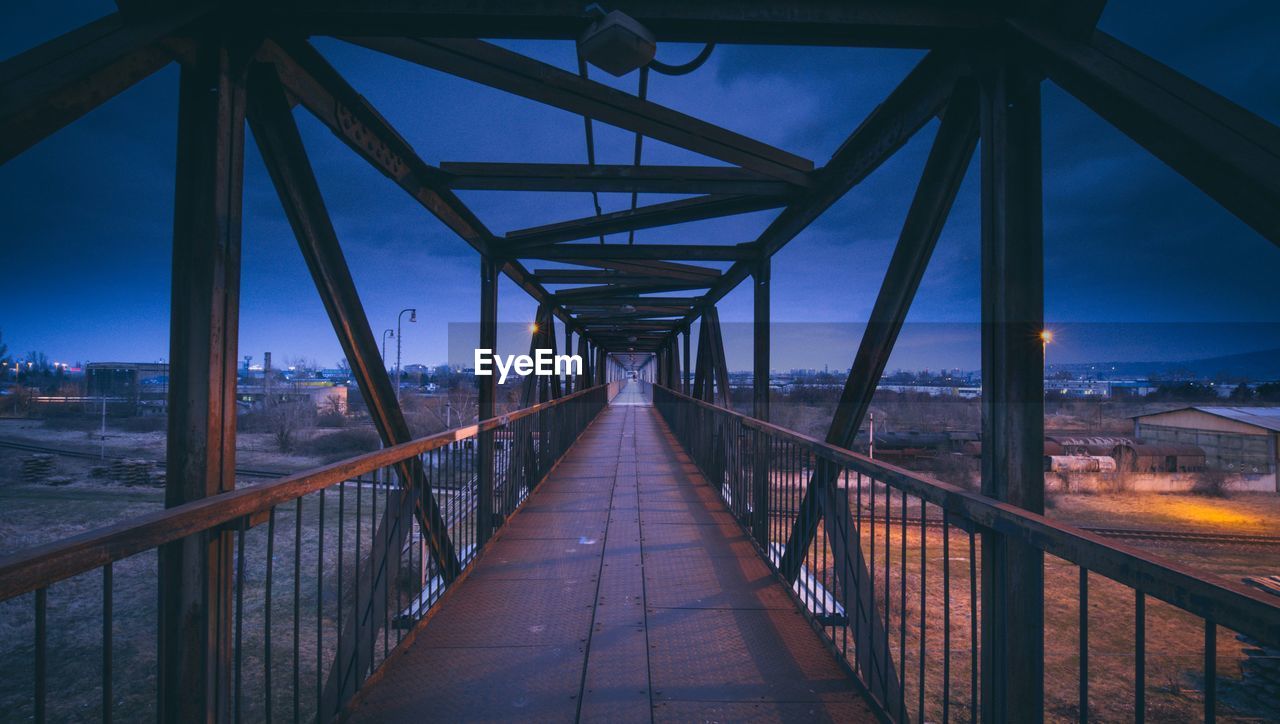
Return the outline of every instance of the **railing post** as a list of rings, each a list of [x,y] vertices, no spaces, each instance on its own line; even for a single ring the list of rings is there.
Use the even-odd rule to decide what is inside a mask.
[[[753,417],[759,420],[768,421],[770,412],[769,387],[770,365],[770,258],[764,255],[757,263],[753,272],[754,294]],[[753,534],[759,544],[767,551],[768,543],[769,436],[758,429],[753,436],[754,464],[752,478],[753,497],[752,504],[753,509],[752,524]]]
[[[1043,250],[1039,76],[1001,56],[988,61],[981,71],[982,401],[983,420],[982,493],[1037,513],[1043,513],[1043,349],[1040,335],[1043,325]],[[1040,550],[990,531],[982,536],[982,630],[981,643],[982,719],[986,722],[1037,722],[1043,720],[1043,556]]]
[[[236,388],[246,64],[248,53],[215,37],[200,45],[194,62],[180,70],[169,378],[169,408],[165,503],[168,508],[235,489]],[[210,531],[165,545],[159,552],[159,605],[157,719],[167,722],[221,721],[231,717],[232,534]]]
[[[492,535],[494,523],[494,431],[479,433],[478,452],[477,544],[483,546]],[[498,279],[498,264],[482,254],[480,262],[481,274],[481,292],[479,342],[479,347],[495,350],[497,333]],[[478,420],[486,420],[495,416],[496,386],[496,376],[477,376],[478,388]]]

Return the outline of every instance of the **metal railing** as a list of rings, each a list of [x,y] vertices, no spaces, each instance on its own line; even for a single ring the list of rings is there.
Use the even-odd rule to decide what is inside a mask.
[[[165,547],[193,537],[209,542],[225,535],[233,547],[230,605],[217,627],[230,643],[230,679],[222,690],[230,719],[260,721],[328,721],[336,714],[398,648],[411,642],[415,627],[444,593],[447,583],[424,541],[419,510],[433,499],[462,575],[484,545],[481,518],[486,508],[494,529],[514,511],[616,392],[616,385],[602,385],[522,410],[258,485],[145,515],[0,559],[0,658],[12,667],[0,683],[0,710],[6,719],[135,721],[157,717],[157,557]],[[483,476],[481,447],[492,445],[490,476]],[[405,471],[422,478],[417,488],[402,484]],[[485,501],[480,490],[492,479],[492,501]],[[427,488],[433,496],[414,494]]]
[[[982,691],[1005,672],[984,670],[980,650],[990,633],[1005,623],[983,615],[981,596],[983,541],[1015,541],[1045,553],[1045,717],[1080,720],[1216,718],[1223,663],[1239,662],[1246,646],[1280,647],[1280,608],[1261,592],[989,498],[654,385],[653,402],[672,431],[771,566],[789,585],[798,603],[835,653],[889,719],[900,721],[1000,720],[985,708]],[[797,520],[814,530],[813,542],[796,565],[787,563],[786,547]],[[813,480],[830,481],[821,497],[804,495]],[[1218,636],[1219,627],[1237,632],[1236,640]],[[1163,698],[1158,707],[1150,701],[1153,691]],[[1148,630],[1157,643],[1148,650]],[[1121,703],[1118,690],[1132,697]]]

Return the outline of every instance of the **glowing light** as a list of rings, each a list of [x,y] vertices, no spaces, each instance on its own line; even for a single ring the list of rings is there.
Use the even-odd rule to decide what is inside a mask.
[[[1047,344],[1052,342],[1054,338],[1053,331],[1046,329],[1041,331],[1039,337],[1043,344]]]
[[[529,331],[533,333],[536,333],[539,329],[539,325],[536,323],[531,323],[529,326]]]

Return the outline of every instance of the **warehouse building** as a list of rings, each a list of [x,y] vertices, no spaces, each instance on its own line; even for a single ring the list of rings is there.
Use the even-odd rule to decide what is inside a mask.
[[[1134,436],[1146,443],[1196,445],[1204,451],[1206,468],[1238,474],[1244,479],[1246,490],[1277,490],[1277,468],[1280,464],[1280,407],[1241,407],[1193,406],[1134,417]]]

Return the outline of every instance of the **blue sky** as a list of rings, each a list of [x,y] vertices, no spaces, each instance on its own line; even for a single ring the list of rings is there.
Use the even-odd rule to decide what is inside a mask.
[[[1064,361],[1186,358],[1280,346],[1280,257],[1278,250],[1060,89],[1044,84],[1046,313],[1050,323],[1246,323],[1235,333],[1149,335],[1136,344],[1114,334],[1083,335],[1051,353]],[[58,361],[166,358],[178,69],[170,66],[0,168],[0,330],[12,351],[42,350]],[[404,332],[404,360],[434,363],[447,359],[448,324],[478,319],[478,261],[475,253],[399,189],[368,166],[302,110],[297,118],[375,333],[392,325],[401,307],[417,307],[420,319]],[[823,162],[922,55],[919,51],[721,45],[703,68],[688,77],[652,77],[650,99]],[[784,354],[810,366],[847,367],[857,325],[869,312],[935,129],[931,124],[900,153],[773,258],[773,318],[782,323],[823,323],[824,338]],[[444,161],[586,162],[580,117],[330,39],[317,39],[316,46],[400,131],[429,163]],[[1112,0],[1100,27],[1274,122],[1280,119],[1280,63],[1275,63],[1274,38],[1280,37],[1280,6],[1270,2],[1164,3]],[[311,359],[330,366],[342,355],[252,142],[246,154],[240,354]],[[977,163],[966,180],[909,318],[912,323],[968,324],[978,320]],[[8,7],[0,32],[0,56],[6,57],[113,10],[110,2],[41,3],[24,0]],[[461,193],[496,233],[592,213],[590,194]],[[753,239],[776,211],[638,232],[637,243]],[[889,367],[974,367],[977,338],[904,345]],[[632,135],[596,123],[599,162],[630,163]],[[570,42],[502,43],[565,69],[574,67]],[[529,321],[534,307],[524,293],[507,282],[499,289],[502,320]],[[691,153],[646,139],[646,163],[707,163]],[[746,322],[751,314],[750,289],[742,286],[721,303],[726,322]],[[660,59],[678,63],[698,50],[693,45],[659,44]],[[629,196],[605,195],[605,210],[624,208]],[[635,76],[606,82],[634,91]]]

